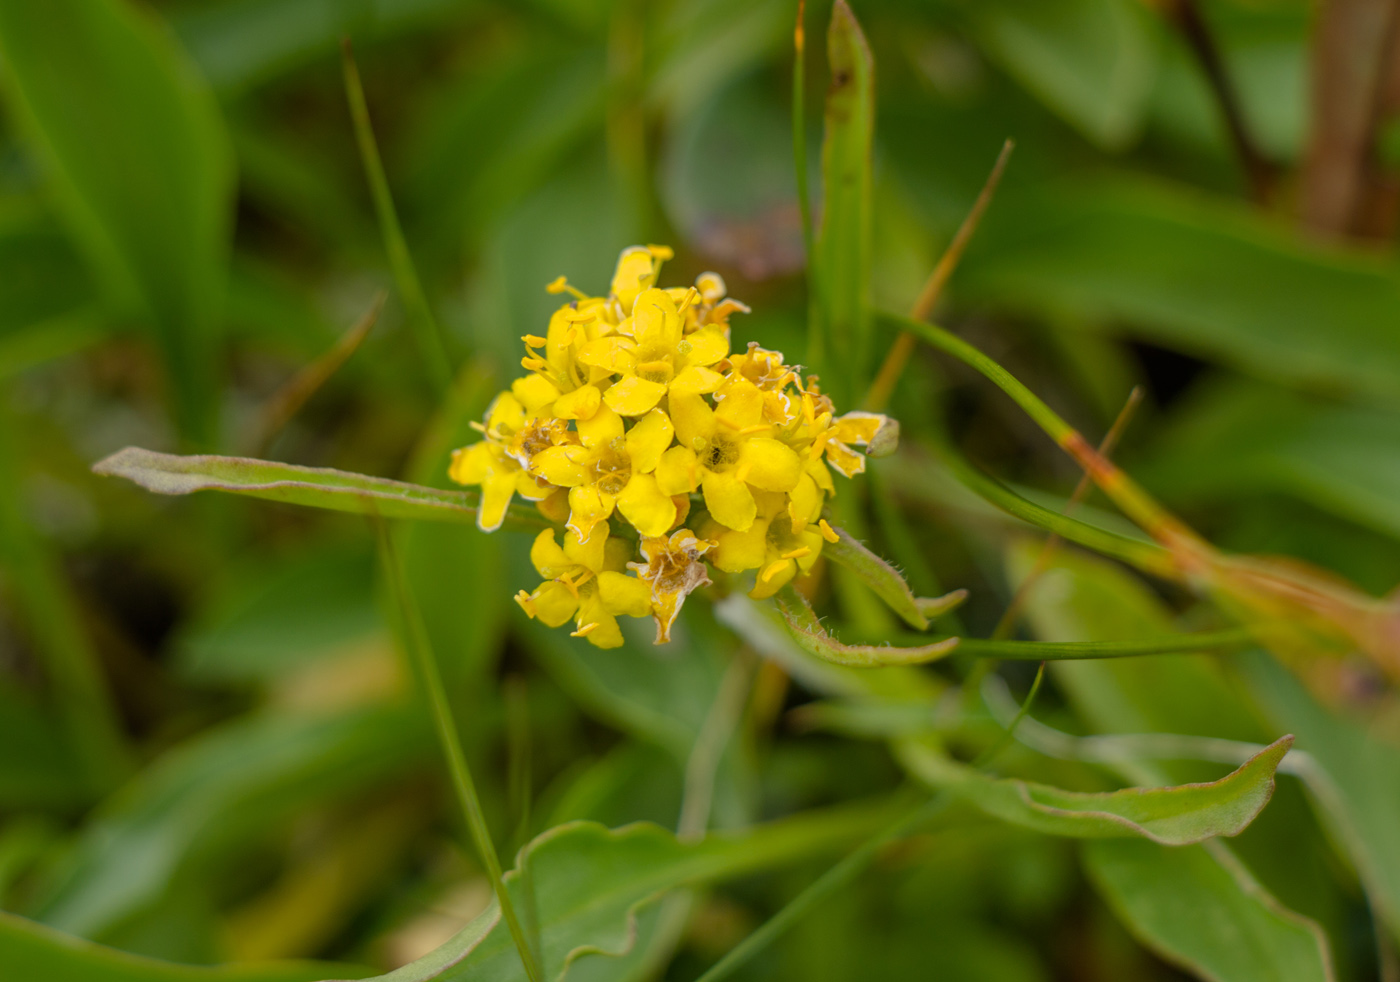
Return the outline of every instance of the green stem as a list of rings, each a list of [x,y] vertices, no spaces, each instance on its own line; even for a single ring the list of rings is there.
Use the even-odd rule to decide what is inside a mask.
[[[526,973],[531,982],[543,982],[537,943],[532,944],[522,925],[513,901],[504,884],[501,866],[481,806],[478,794],[460,743],[459,734],[436,660],[419,610],[410,592],[387,525],[381,521],[376,523],[382,560],[403,624],[405,645],[418,671],[429,701],[439,738],[468,827],[518,951]]]
[[[429,306],[409,250],[388,184],[372,127],[359,74],[348,38],[342,44],[344,81],[358,146],[374,203],[391,269],[407,312],[409,323],[431,379],[440,394],[446,391],[452,379],[452,369],[443,332]]]
[[[938,456],[959,481],[985,500],[1015,517],[1108,556],[1124,561],[1143,571],[1170,579],[1180,579],[1180,571],[1171,553],[1163,547],[1093,526],[1038,505],[1020,496],[973,466],[944,440],[935,449]]]
[[[792,115],[793,146],[797,193],[806,261],[810,264],[814,245],[814,236],[810,206],[808,166],[805,132],[805,0],[799,0],[794,31],[794,47]]]
[[[1172,654],[1200,653],[1250,646],[1258,641],[1248,628],[1232,628],[1217,631],[1181,634],[1155,639],[1100,642],[1052,642],[986,638],[960,637],[956,652],[977,658],[1017,661],[1051,661],[1096,660]],[[950,637],[908,633],[891,638],[887,635],[879,640],[897,644],[929,645],[938,643]]]

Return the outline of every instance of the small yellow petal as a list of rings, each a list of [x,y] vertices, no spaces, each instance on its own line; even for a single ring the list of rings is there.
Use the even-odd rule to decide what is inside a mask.
[[[678,346],[678,350],[691,366],[708,366],[720,361],[729,354],[730,346],[726,331],[722,328],[712,326],[701,329],[687,336]]]
[[[578,535],[579,539],[586,542],[594,537],[594,530],[598,524],[606,521],[613,511],[615,500],[612,496],[600,493],[594,486],[582,486],[571,489],[569,498],[571,511],[567,527]]]
[[[836,440],[832,440],[827,443],[826,450],[826,459],[832,467],[847,477],[853,477],[864,472],[866,467],[866,460],[865,456],[852,450],[844,444]]]
[[[571,564],[582,567],[595,573],[600,571],[604,566],[607,545],[610,539],[606,525],[584,541],[572,530],[566,531],[562,550]]]
[[[530,471],[556,487],[574,487],[588,482],[591,478],[586,467],[588,452],[586,448],[575,446],[557,446],[544,449],[536,453],[531,459]]]
[[[780,492],[794,489],[802,475],[802,461],[791,448],[775,439],[755,436],[745,440],[740,451],[739,466],[749,483],[764,490]]]
[[[676,509],[671,497],[659,490],[656,477],[650,474],[634,473],[617,499],[617,509],[643,536],[653,537],[662,535],[675,523]]]
[[[706,471],[702,480],[702,488],[707,508],[714,519],[727,527],[739,531],[745,531],[751,527],[757,515],[757,507],[754,497],[746,484],[731,473],[720,473]]]
[[[553,414],[561,419],[589,419],[595,414],[601,403],[601,391],[593,385],[585,385],[559,397],[554,404]]]
[[[766,539],[769,523],[762,521],[755,521],[748,530],[742,532],[726,530],[717,537],[715,549],[710,553],[715,566],[727,572],[737,573],[763,566],[766,556]]]
[[[670,446],[675,430],[669,417],[659,409],[654,409],[638,421],[626,435],[626,445],[634,472],[649,473],[655,470],[665,450]]]
[[[670,388],[673,393],[678,392],[706,394],[715,392],[722,384],[724,380],[723,376],[709,368],[695,365],[691,365],[680,372],[670,383]]]
[[[577,420],[576,424],[580,439],[584,446],[590,448],[600,448],[609,445],[624,434],[624,423],[621,417],[608,406],[604,404],[599,406],[589,418]]]
[[[533,373],[515,380],[510,387],[512,393],[530,415],[539,415],[559,397],[559,390],[550,380],[541,375]]]
[[[716,426],[714,412],[701,395],[674,389],[669,396],[669,415],[675,428],[677,440],[681,445],[694,450],[704,446],[714,434]]]
[[[552,580],[542,584],[531,597],[534,614],[541,622],[552,628],[560,627],[572,618],[578,608],[578,597],[562,583]]]
[[[635,343],[629,339],[613,335],[599,338],[588,342],[579,349],[577,360],[583,364],[604,369],[610,373],[619,373],[631,370],[635,364]]]
[[[658,487],[664,494],[673,495],[689,494],[697,489],[699,481],[700,470],[695,452],[688,447],[682,446],[673,446],[662,455],[655,471]]]
[[[822,537],[828,542],[834,544],[840,541],[838,535],[831,525],[825,519],[821,519],[818,524]]]
[[[544,530],[535,538],[530,551],[530,559],[540,576],[550,580],[565,574],[574,563],[556,541],[554,530]]]
[[[666,393],[667,385],[641,378],[634,375],[624,377],[608,389],[604,396],[605,403],[619,414],[625,416],[641,416],[652,410]]]
[[[494,464],[489,443],[483,441],[465,448],[459,448],[453,452],[449,469],[449,478],[458,484],[469,485],[481,484],[492,469]]]
[[[598,578],[599,596],[602,604],[607,610],[615,615],[624,615],[634,617],[645,617],[651,612],[651,588],[646,582],[636,577],[617,572],[602,572]]]
[[[487,478],[482,485],[482,497],[477,516],[477,524],[482,531],[491,532],[499,528],[503,522],[505,514],[515,492],[515,475],[506,474],[502,475],[498,474]]]
[[[808,473],[802,472],[796,485],[791,491],[789,497],[788,511],[795,529],[799,531],[809,523],[818,519],[825,501],[825,496]]]

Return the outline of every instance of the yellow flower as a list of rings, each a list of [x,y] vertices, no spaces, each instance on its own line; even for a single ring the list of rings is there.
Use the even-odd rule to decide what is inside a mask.
[[[601,337],[589,342],[578,352],[578,360],[591,368],[620,376],[603,395],[603,401],[621,416],[641,416],[654,409],[671,388],[694,392],[713,392],[722,380],[720,375],[708,368],[728,355],[728,336],[721,327],[707,326],[687,336],[683,333],[682,311],[665,291],[650,288],[638,294],[630,321],[619,326],[620,334]]]
[[[864,472],[866,465],[866,454],[856,453],[850,445],[869,446],[874,451],[890,452],[898,436],[898,424],[883,414],[855,411],[834,418],[829,399],[803,392],[803,408],[810,432],[811,446],[809,453],[812,459],[818,459],[824,454],[829,463],[848,478]]]
[[[528,425],[524,408],[511,392],[502,392],[488,409],[486,426],[478,426],[487,438],[471,446],[453,451],[448,476],[458,484],[482,486],[482,499],[477,515],[478,527],[487,532],[499,529],[514,494],[536,501],[546,498],[552,490],[529,473],[512,454],[513,448],[522,453],[525,445],[533,445],[535,440],[548,438]]]
[[[645,583],[622,572],[628,550],[627,544],[610,540],[605,533],[584,544],[573,532],[566,532],[562,549],[556,542],[552,530],[539,533],[531,549],[531,561],[545,581],[533,593],[519,592],[515,600],[531,618],[537,618],[550,627],[559,627],[572,618],[577,622],[574,636],[586,637],[595,646],[606,648],[621,646],[623,639],[616,618],[620,615],[640,617],[650,613],[651,591]]]
[[[715,566],[727,572],[737,573],[752,569],[760,570],[755,585],[749,595],[756,599],[770,597],[800,573],[805,575],[817,561],[824,543],[823,533],[810,523],[818,520],[819,512],[804,515],[801,524],[793,519],[786,496],[759,491],[759,516],[745,532],[715,527],[716,544],[711,560]]]
[[[673,257],[673,252],[669,247],[652,245],[647,247],[635,246],[624,249],[619,257],[611,285],[611,298],[616,301],[622,316],[630,315],[636,298],[645,290],[654,286],[657,280],[662,263]]]
[[[765,395],[749,380],[731,375],[716,392],[717,405],[713,410],[700,394],[672,390],[669,403],[679,445],[664,452],[657,470],[658,487],[665,494],[689,493],[700,487],[711,516],[722,525],[741,532],[750,528],[758,513],[752,489],[777,492],[793,491],[803,474],[802,461],[793,449],[771,435],[776,427],[764,418]]]
[[[598,523],[605,523],[615,508],[644,535],[661,535],[674,525],[678,518],[676,506],[669,495],[661,493],[653,474],[675,431],[669,418],[661,410],[653,410],[626,431],[622,419],[608,405],[602,405],[587,419],[577,419],[579,444],[546,448],[535,454],[531,462],[531,472],[554,486],[569,488],[570,517],[566,526],[587,543]]]
[[[628,564],[649,587],[649,601],[657,627],[657,645],[669,641],[671,628],[687,596],[696,589],[711,583],[701,558],[711,547],[711,543],[698,537],[688,529],[680,529],[668,536],[646,537],[641,540],[641,550],[646,562]]]

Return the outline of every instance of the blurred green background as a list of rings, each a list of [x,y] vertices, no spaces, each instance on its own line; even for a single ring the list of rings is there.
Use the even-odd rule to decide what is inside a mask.
[[[467,424],[518,370],[521,334],[541,331],[558,300],[543,290],[557,276],[600,294],[624,245],[674,244],[663,285],[717,269],[754,313],[734,318],[734,335],[803,358],[807,311],[790,127],[793,4],[763,0],[44,0],[0,0],[0,906],[73,934],[170,961],[198,963],[318,956],[387,970],[425,954],[489,900],[397,646],[368,527],[359,519],[218,498],[166,499],[88,473],[91,463],[122,447],[249,454],[446,486],[446,452],[474,438]],[[1118,453],[1126,468],[1220,547],[1305,559],[1381,596],[1400,582],[1400,129],[1400,5],[1380,0],[885,0],[854,4],[877,60],[872,293],[877,306],[905,311],[967,211],[1006,137],[1017,144],[999,194],[936,312],[1096,440],[1137,384],[1148,394]],[[404,529],[405,566],[445,672],[502,855],[568,818],[676,823],[689,753],[740,643],[697,597],[676,644],[654,649],[642,624],[626,648],[606,653],[526,621],[508,598],[534,582],[524,537],[440,526]],[[1341,979],[1397,978],[1384,936],[1400,925],[1400,709],[1389,686],[1364,672],[1330,710],[1258,653],[1238,659],[1152,659],[1054,672],[1035,713],[1072,733],[1165,731],[1263,741],[1291,731],[1333,771],[1368,854],[1359,874],[1291,777],[1236,850],[1279,901],[1324,926]],[[1168,980],[1182,975],[1129,936],[1063,841],[971,820],[895,853],[747,970],[746,979]],[[1029,497],[1060,508],[1079,474],[1009,402],[964,368],[919,351],[890,407],[905,429],[900,455],[873,463],[859,494],[873,547],[900,564],[919,592],[967,586],[966,630],[987,635],[1028,564],[1030,532],[964,492],[922,449],[936,422]],[[862,726],[808,710],[820,691],[758,668],[742,728],[717,771],[712,825],[727,828],[897,789],[901,769]],[[1212,622],[1208,608],[1103,561],[1069,551],[1033,596],[1025,636],[1050,640],[1117,640]],[[340,38],[352,39],[385,167],[427,302],[446,334],[456,377],[446,391],[419,356],[375,216],[341,81]],[[664,977],[689,980],[824,868],[815,860],[727,886],[698,900]],[[283,427],[271,425],[280,392],[368,310],[380,289],[390,291],[382,317],[362,345]],[[808,156],[818,185],[828,3],[808,5]],[[1078,788],[1103,786],[1092,767],[1016,751],[1007,764]],[[869,634],[892,626],[849,596],[827,609]],[[1171,765],[1173,781],[1219,776],[1226,767]],[[967,670],[957,663],[930,676],[936,694]],[[1001,674],[1022,693],[1031,673],[1014,664]],[[1101,499],[1081,514],[1119,529]]]

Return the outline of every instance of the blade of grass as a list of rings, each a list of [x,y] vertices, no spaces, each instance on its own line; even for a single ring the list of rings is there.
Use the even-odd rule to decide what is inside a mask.
[[[992,640],[1007,639],[1013,633],[1028,591],[1048,567],[1062,539],[1058,534],[1052,533],[1042,546],[1030,570],[1018,586],[1010,602],[998,621],[991,635]],[[1143,396],[1142,388],[1136,385],[1130,392],[1124,405],[1098,447],[1099,452],[1106,460],[1115,448]],[[1092,484],[1089,473],[1081,475],[1062,513],[1068,516],[1086,496]]]
[[[1015,517],[1108,556],[1119,559],[1143,571],[1172,580],[1181,580],[1181,571],[1172,553],[1162,546],[1109,531],[1068,517],[1027,500],[976,468],[941,436],[932,448],[938,458],[959,481],[983,499]]]
[[[83,628],[83,618],[55,560],[25,514],[21,493],[25,487],[13,442],[12,422],[5,407],[0,406],[0,572],[6,572],[10,593],[24,616],[64,725],[84,763],[92,790],[99,793],[111,787],[131,766],[128,744],[97,656]]]
[[[253,439],[249,441],[254,456],[263,456],[274,438],[305,404],[346,361],[357,351],[376,323],[387,295],[381,291],[376,294],[369,310],[323,354],[299,371],[280,388],[265,405]]]
[[[805,261],[811,263],[814,247],[814,237],[810,205],[809,182],[805,127],[805,0],[798,0],[794,37],[794,58],[792,88],[792,121],[794,160],[797,192],[803,239]]]
[[[507,799],[509,812],[513,816],[516,828],[514,839],[517,850],[529,841],[532,777],[532,744],[527,685],[524,675],[512,674],[504,680],[503,691],[506,721],[507,753]]]
[[[404,643],[425,689],[443,752],[448,764],[454,787],[477,851],[485,867],[495,895],[519,953],[527,977],[533,982],[542,982],[543,977],[538,954],[538,940],[527,936],[512,899],[505,886],[500,862],[488,829],[474,782],[460,743],[459,734],[434,653],[419,611],[410,591],[387,524],[382,521],[375,521],[381,558],[403,626]]]
[[[452,370],[444,335],[428,303],[407,245],[388,184],[372,127],[360,77],[348,37],[342,41],[342,62],[344,82],[358,146],[373,199],[391,269],[429,376],[438,392],[445,392],[451,382]]]
[[[868,304],[871,251],[871,157],[874,129],[875,61],[857,20],[846,0],[836,0],[832,10],[827,40],[831,84],[827,93],[822,157],[823,207],[810,264],[811,295],[815,299],[807,359],[821,372],[823,387],[839,405],[852,403],[866,380],[872,338]]]
[[[925,283],[910,312],[910,318],[923,321],[930,315],[977,228],[998,187],[1010,155],[1015,145],[1013,140],[1007,138],[976,200]],[[864,404],[866,411],[881,412],[887,404],[915,346],[915,336],[906,330],[900,332],[887,354],[879,372],[867,393]]]
[[[958,359],[986,376],[1008,395],[1068,454],[1089,474],[1091,478],[1124,513],[1158,541],[1197,554],[1211,549],[1195,533],[1168,512],[1124,472],[1097,452],[1082,435],[1004,368],[979,350],[941,327],[896,314],[879,313],[876,318],[887,327],[904,331]]]

